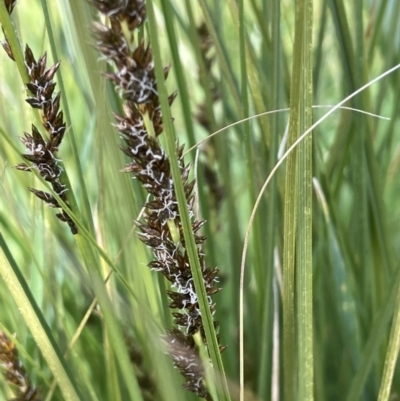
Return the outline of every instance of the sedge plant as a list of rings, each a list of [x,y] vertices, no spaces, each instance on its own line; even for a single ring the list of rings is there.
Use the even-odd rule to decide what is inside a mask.
[[[0,22],[4,36],[0,56],[0,335],[0,399],[21,401],[230,400],[307,401],[313,400],[384,401],[398,398],[399,304],[399,124],[400,2],[393,0],[378,2],[262,0],[193,1],[163,0],[95,0],[67,2],[62,0],[0,0]]]

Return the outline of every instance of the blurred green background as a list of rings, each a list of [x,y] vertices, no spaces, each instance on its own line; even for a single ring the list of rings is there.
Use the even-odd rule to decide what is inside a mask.
[[[395,71],[348,102],[345,106],[376,115],[368,115],[349,109],[338,110],[313,131],[312,151],[313,205],[312,209],[313,359],[315,400],[377,400],[385,361],[397,358],[396,346],[387,353],[392,317],[397,316],[400,275],[400,141],[400,71]],[[195,400],[194,396],[178,388],[182,380],[163,353],[156,333],[171,327],[172,319],[164,290],[167,284],[146,266],[153,256],[137,238],[133,221],[137,218],[146,196],[140,185],[127,174],[119,172],[127,161],[118,146],[122,143],[112,125],[112,112],[122,110],[118,95],[100,74],[110,68],[92,47],[91,23],[99,17],[87,2],[20,0],[11,16],[22,45],[28,43],[37,57],[47,50],[49,67],[55,60],[49,41],[49,20],[52,27],[67,104],[70,114],[67,133],[58,154],[71,181],[72,190],[82,211],[88,196],[94,228],[93,238],[118,269],[120,276],[113,274],[106,287],[115,322],[99,309],[94,308],[66,362],[84,400],[132,400],[124,366],[110,343],[121,340],[108,331],[116,321],[142,355],[142,365],[134,367],[135,376],[150,375],[158,391],[151,399]],[[244,3],[233,1],[166,1],[167,5],[154,2],[164,65],[173,64],[167,83],[169,92],[179,91],[171,110],[178,139],[187,149],[214,132],[249,115],[290,107],[290,89],[297,71],[293,71],[296,8],[302,5],[286,0],[249,0]],[[64,353],[96,294],[88,270],[88,263],[67,226],[56,219],[54,212],[29,192],[27,187],[44,188],[34,174],[27,174],[12,168],[22,161],[23,146],[18,138],[30,130],[35,117],[25,100],[25,90],[15,65],[2,50],[0,58],[0,230],[41,311],[60,350]],[[221,343],[229,345],[222,358],[234,400],[239,382],[239,278],[244,236],[255,199],[269,173],[286,148],[289,111],[282,111],[231,127],[200,145],[197,170],[192,172],[198,182],[199,215],[208,221],[202,232],[209,238],[203,245],[208,265],[221,267],[216,319],[220,322]],[[317,121],[332,106],[380,74],[400,63],[400,0],[325,0],[313,4],[312,70],[313,92],[313,121]],[[290,194],[285,193],[285,163],[278,171],[262,198],[251,233],[244,286],[244,356],[246,400],[283,400],[285,388],[283,354],[283,308],[284,210]],[[43,399],[63,400],[60,390],[48,396],[53,376],[4,280],[0,280],[0,328],[8,333],[16,333],[16,345],[33,381],[42,388]],[[111,269],[94,247],[95,267],[105,278]],[[400,373],[395,369],[390,400],[400,399]],[[86,188],[82,188],[71,140],[75,139]],[[176,40],[168,35],[164,8],[170,9],[169,21],[176,35]],[[4,400],[11,395],[5,382],[0,388]],[[292,358],[295,371],[302,369],[295,353]],[[148,24],[140,33],[148,41]],[[172,51],[171,40],[179,51],[179,58]],[[196,152],[190,152],[186,159],[194,161]],[[293,326],[300,321],[297,309]]]

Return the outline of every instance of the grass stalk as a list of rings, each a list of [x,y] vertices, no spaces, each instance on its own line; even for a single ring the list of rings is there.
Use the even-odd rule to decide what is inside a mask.
[[[0,21],[6,37],[0,59],[0,163],[0,306],[2,362],[10,360],[15,368],[1,367],[0,399],[59,400],[217,401],[242,398],[248,401],[337,401],[385,401],[395,397],[400,378],[396,368],[400,335],[399,202],[400,180],[399,113],[400,2],[393,0],[348,2],[341,0],[290,2],[278,0],[231,0],[224,2],[180,0],[90,0],[86,2],[0,0]],[[27,187],[50,206],[55,206],[71,229],[50,217],[55,213],[27,191]],[[72,141],[64,148],[57,139],[65,133]],[[166,88],[176,87],[179,99],[167,94]],[[195,160],[196,173],[185,160]],[[48,48],[49,56],[34,60]],[[313,25],[317,30],[314,44],[311,39]],[[170,74],[161,59],[171,63]],[[312,187],[318,202],[312,202]]]
[[[57,70],[57,78],[60,89],[63,105],[63,109],[65,113],[66,121],[69,128],[67,136],[69,139],[73,153],[79,184],[82,190],[83,206],[83,217],[86,225],[91,233],[94,233],[94,228],[91,210],[89,201],[81,163],[79,157],[78,149],[70,112],[61,70]],[[49,13],[48,8],[48,0],[41,0],[41,4],[45,20],[46,28],[48,35],[52,54],[54,60],[58,60],[57,50]],[[73,209],[77,210],[78,206],[72,191],[70,191],[71,195],[70,196]]]
[[[6,8],[5,2],[3,0],[0,4],[0,23],[2,26],[9,42],[22,80],[24,84],[30,80],[26,69],[25,64],[23,53],[21,49],[19,41],[17,37],[15,29],[13,25],[9,14]]]
[[[298,148],[298,238],[296,244],[297,259],[296,270],[296,277],[297,283],[296,287],[298,356],[297,364],[298,374],[298,399],[302,401],[312,401],[314,397],[313,325],[313,313],[312,234],[312,138],[311,133]],[[295,40],[294,46],[300,46],[302,54],[300,60],[295,56],[293,67],[293,74],[301,73],[299,98],[291,97],[291,107],[299,108],[299,124],[300,132],[304,131],[312,125],[312,109],[313,101],[312,78],[312,48],[313,4],[312,0],[304,2],[298,2],[296,9]],[[298,37],[300,43],[295,43]],[[297,93],[297,89],[292,92]]]
[[[218,392],[220,401],[230,400],[229,393],[225,376],[217,339],[214,328],[213,321],[209,307],[197,253],[197,248],[194,239],[189,216],[182,182],[177,160],[175,144],[176,140],[169,107],[168,97],[164,81],[160,48],[158,40],[157,27],[152,0],[149,0],[147,9],[150,27],[151,42],[153,47],[156,74],[160,101],[163,113],[163,119],[165,127],[167,151],[170,161],[175,190],[182,221],[184,236],[198,299],[201,312],[210,355],[211,360],[216,369],[217,374],[216,379]]]
[[[0,232],[0,263],[1,275],[5,281],[18,307],[38,346],[47,362],[49,367],[56,378],[66,401],[82,401],[83,399],[72,375],[60,351],[42,314],[31,293],[28,285],[13,258],[3,237]]]
[[[398,290],[396,302],[396,307],[389,340],[385,361],[383,374],[378,396],[378,401],[389,401],[394,372],[398,358],[400,343],[400,291]]]

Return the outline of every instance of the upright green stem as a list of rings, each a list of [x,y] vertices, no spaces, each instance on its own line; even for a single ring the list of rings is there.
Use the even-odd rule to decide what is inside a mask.
[[[24,85],[29,82],[30,82],[30,78],[26,69],[24,55],[18,38],[14,27],[11,20],[10,16],[6,8],[3,0],[0,0],[0,24],[2,27],[9,43],[20,75]],[[37,127],[41,127],[41,120],[39,114],[38,109],[34,109],[34,113],[37,123]]]
[[[30,79],[26,69],[23,53],[9,14],[6,8],[4,1],[2,0],[0,3],[0,23],[3,28],[5,34],[12,50],[14,58],[24,84],[30,81]]]
[[[93,234],[94,232],[94,226],[92,218],[91,210],[87,192],[81,163],[79,158],[78,147],[77,145],[67,98],[61,71],[59,69],[57,73],[57,77],[63,103],[63,107],[68,128],[68,137],[70,142],[73,154],[80,186],[82,190],[82,194],[84,206],[83,209],[84,220],[89,231]],[[51,48],[52,53],[54,60],[58,60],[57,50],[48,9],[48,4],[47,0],[41,0],[42,7]],[[75,210],[79,209],[77,203],[72,191],[70,191],[69,196],[72,207]]]
[[[50,370],[54,375],[60,387],[63,396],[66,401],[82,401],[83,399],[79,391],[72,374],[62,355],[49,327],[28,286],[18,266],[14,260],[1,233],[0,234],[0,274],[4,280],[22,315],[31,333],[49,366]]]
[[[244,0],[239,0],[238,5],[238,14],[234,13],[238,17],[239,33],[240,59],[241,83],[242,114],[244,119],[249,116],[248,80],[248,76],[249,72],[247,68],[248,57],[249,57],[246,47],[247,43],[244,20]],[[246,120],[243,124],[247,173],[247,177],[249,185],[249,196],[250,204],[254,205],[256,200],[254,176],[254,159],[252,147],[252,139],[250,133],[250,122]],[[261,304],[262,293],[261,288],[264,288],[263,270],[262,261],[262,251],[260,221],[256,220],[253,227],[254,237],[253,243],[254,245],[254,254],[255,266],[254,270],[255,274],[256,282],[257,295],[260,300],[258,304]]]
[[[298,348],[297,352],[298,358],[298,401],[312,401],[314,396],[313,381],[313,365],[312,286],[312,138],[311,134],[299,145],[298,154],[298,238],[296,244],[297,251],[296,256],[298,262],[296,270],[296,281],[297,325]],[[295,35],[299,31],[302,42],[298,44],[302,51],[300,69],[302,74],[300,98],[291,100],[299,102],[300,110],[300,134],[312,125],[312,102],[313,98],[312,83],[312,17],[313,7],[312,0],[308,0],[304,2],[298,2],[296,9],[296,20]],[[294,67],[298,68],[294,62]],[[296,74],[297,70],[292,72]]]
[[[200,265],[197,253],[197,247],[194,238],[187,207],[186,199],[176,153],[175,134],[170,111],[167,92],[165,84],[161,56],[160,45],[158,41],[158,30],[152,0],[147,0],[147,10],[150,29],[150,34],[153,51],[155,70],[158,86],[159,97],[163,115],[163,120],[165,131],[167,152],[170,162],[175,191],[183,228],[186,247],[188,254],[195,287],[204,326],[209,351],[212,363],[216,370],[216,379],[218,395],[220,401],[230,400],[229,393],[217,339],[207,297]]]
[[[267,263],[265,285],[266,290],[263,296],[262,304],[264,309],[262,320],[260,342],[261,349],[259,374],[258,383],[258,395],[263,399],[268,399],[268,392],[270,388],[271,374],[273,368],[271,359],[272,353],[271,349],[272,327],[273,278],[274,266],[274,250],[276,242],[276,235],[275,237],[277,217],[276,215],[277,205],[277,180],[273,179],[271,183],[270,194],[268,201],[266,223],[267,221],[266,236],[265,259]],[[281,105],[281,87],[282,83],[281,62],[281,44],[280,21],[280,0],[272,0],[270,6],[270,13],[269,22],[271,25],[271,34],[272,38],[271,45],[272,54],[271,67],[271,95],[270,110],[277,110]],[[278,150],[279,128],[279,115],[274,113],[271,117],[270,132],[270,144],[268,166],[268,171],[271,171],[276,162]]]
[[[308,136],[299,146],[297,164],[295,158],[295,154],[289,156],[287,165],[285,191],[284,252],[284,354],[285,401],[290,401],[296,399],[300,401],[313,400],[313,356],[312,347],[313,341],[312,318],[312,245],[311,241],[312,219],[312,205],[311,136]],[[312,66],[311,62],[312,20],[312,0],[308,0],[304,2],[296,1],[296,13],[293,70],[292,71],[290,123],[289,132],[289,145],[312,124]],[[297,337],[297,351],[295,352],[295,337]],[[295,333],[295,324],[298,329]]]
[[[388,401],[389,399],[392,381],[398,357],[399,350],[400,344],[400,287],[398,287],[398,292],[397,296],[395,313],[391,331],[389,343],[386,355],[383,375],[379,392],[378,401]]]

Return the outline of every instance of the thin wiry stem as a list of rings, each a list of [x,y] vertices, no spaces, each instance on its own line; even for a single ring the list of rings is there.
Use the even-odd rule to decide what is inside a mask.
[[[239,331],[240,341],[243,342],[244,334],[243,325],[244,303],[244,278],[246,258],[250,234],[255,215],[264,193],[273,176],[289,155],[298,145],[302,141],[319,125],[332,114],[350,99],[398,69],[400,69],[400,63],[380,75],[363,86],[348,96],[340,102],[319,119],[311,126],[292,144],[278,161],[268,176],[261,189],[252,210],[248,225],[247,225],[242,255],[240,275],[239,302]],[[241,376],[240,380],[242,386],[244,382],[244,370],[241,368]],[[240,365],[244,366],[243,356],[241,353],[240,358]]]

